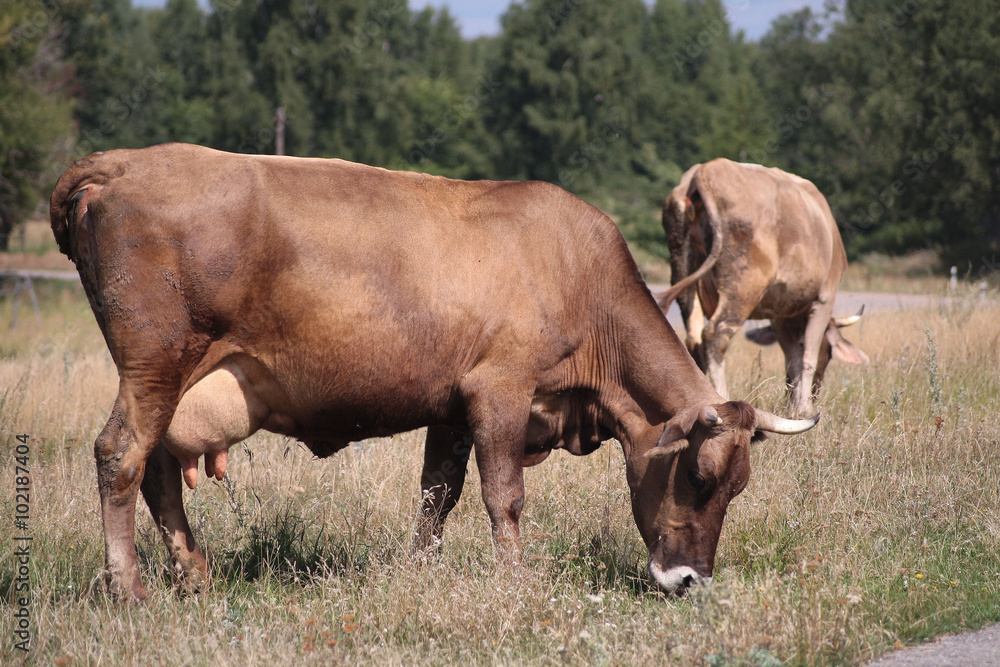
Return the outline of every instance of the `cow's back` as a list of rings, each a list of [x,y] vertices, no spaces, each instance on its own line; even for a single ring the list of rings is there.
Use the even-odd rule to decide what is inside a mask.
[[[53,227],[61,245],[78,263],[97,315],[119,367],[156,346],[198,349],[197,354],[174,353],[179,360],[198,357],[185,382],[189,388],[225,359],[244,354],[263,367],[285,407],[312,432],[331,424],[358,423],[358,434],[386,432],[453,419],[455,386],[472,367],[492,360],[523,373],[542,374],[583,344],[600,317],[599,305],[641,290],[633,263],[613,223],[591,206],[553,186],[541,183],[467,182],[363,166],[343,161],[235,155],[177,144],[91,156],[67,171],[53,195]],[[73,221],[72,194],[87,186],[85,215]],[[170,329],[150,339],[151,330]]]
[[[765,289],[751,317],[769,318],[800,309],[804,311],[818,298],[825,300],[832,297],[846,267],[846,257],[836,224],[823,196],[810,181],[774,168],[717,159],[702,165],[693,182],[702,197],[712,197],[719,213],[726,236],[723,254],[715,270],[717,284],[738,284],[753,281]]]

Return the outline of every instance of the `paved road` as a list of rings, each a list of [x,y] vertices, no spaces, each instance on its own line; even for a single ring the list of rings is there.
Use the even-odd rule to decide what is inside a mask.
[[[835,304],[835,312],[838,316],[853,314],[864,304],[867,313],[883,310],[904,310],[949,305],[955,297],[871,292],[842,292],[837,293]]]
[[[1000,623],[977,632],[943,637],[919,646],[894,652],[871,664],[868,667],[1000,667]]]
[[[935,307],[949,304],[953,297],[872,292],[846,292],[842,291],[837,293],[835,305],[835,316],[846,316],[856,313],[863,304],[867,313],[888,310],[906,310],[927,307]],[[672,303],[667,315],[668,321],[677,328],[683,329],[683,323],[677,303]],[[654,294],[667,289],[668,285],[658,284],[649,284],[650,288]],[[761,323],[750,320],[748,327],[761,326]]]

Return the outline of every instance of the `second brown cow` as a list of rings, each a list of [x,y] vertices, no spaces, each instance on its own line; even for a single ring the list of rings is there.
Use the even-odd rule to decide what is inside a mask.
[[[664,313],[674,299],[678,300],[687,331],[687,347],[722,396],[727,396],[724,356],[731,339],[747,319],[769,319],[772,326],[748,332],[748,338],[762,344],[778,341],[784,353],[791,405],[798,414],[810,414],[830,357],[852,364],[867,364],[868,357],[840,334],[839,328],[857,321],[861,314],[840,320],[832,317],[836,291],[847,266],[845,250],[828,203],[812,182],[779,169],[718,159],[691,167],[663,204],[663,225],[671,252],[672,287],[658,298]]]

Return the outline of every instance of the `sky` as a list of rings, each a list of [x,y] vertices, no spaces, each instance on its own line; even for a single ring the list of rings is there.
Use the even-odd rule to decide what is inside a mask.
[[[734,33],[739,29],[743,29],[748,40],[757,40],[767,32],[773,19],[781,14],[796,11],[806,6],[812,7],[815,12],[822,12],[824,0],[724,0],[728,13],[728,17]],[[427,6],[438,8],[448,6],[451,14],[456,17],[464,37],[469,38],[484,35],[496,35],[499,31],[499,17],[511,3],[511,0],[410,0],[410,9],[421,9]]]
[[[748,40],[757,40],[767,32],[773,19],[781,14],[792,12],[809,5],[817,12],[821,12],[825,0],[724,0],[733,32],[743,29]],[[499,17],[511,3],[511,0],[410,0],[409,5],[411,9],[419,10],[427,6],[438,8],[448,6],[451,13],[456,18],[464,37],[468,38],[484,35],[494,35],[499,33]],[[152,7],[165,5],[165,0],[133,0],[133,5]]]

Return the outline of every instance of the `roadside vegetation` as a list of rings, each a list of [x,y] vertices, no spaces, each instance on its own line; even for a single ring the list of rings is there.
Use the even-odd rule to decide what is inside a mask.
[[[845,333],[872,358],[863,370],[831,363],[821,400],[822,421],[814,431],[793,438],[777,437],[753,448],[751,484],[731,506],[718,551],[715,582],[681,600],[667,599],[648,584],[645,551],[631,517],[621,451],[613,441],[583,459],[560,452],[527,473],[527,501],[522,523],[527,562],[513,570],[497,565],[473,464],[464,499],[448,521],[441,558],[421,564],[410,559],[407,548],[419,498],[422,432],[358,443],[325,460],[314,460],[305,448],[281,436],[259,434],[232,449],[227,479],[183,492],[198,541],[210,554],[214,585],[198,597],[183,597],[173,589],[166,552],[140,500],[136,540],[151,599],[144,607],[116,605],[91,589],[104,558],[92,446],[116,395],[116,372],[79,286],[38,285],[43,317],[23,314],[17,329],[10,331],[10,299],[0,304],[0,517],[14,516],[14,435],[30,433],[31,651],[26,657],[13,648],[15,547],[10,538],[0,542],[0,663],[83,664],[500,664],[855,665],[894,648],[1000,620],[1000,420],[996,415],[1000,306],[973,293],[926,310],[871,312]],[[727,357],[734,396],[771,410],[783,410],[781,352],[736,339]]]

